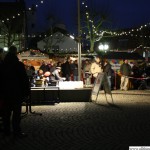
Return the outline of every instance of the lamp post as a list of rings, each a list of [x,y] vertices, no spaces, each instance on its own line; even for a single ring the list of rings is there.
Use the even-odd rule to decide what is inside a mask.
[[[78,0],[78,79],[80,82],[81,78],[81,41],[80,28],[80,0]]]
[[[104,64],[104,60],[105,52],[106,54],[109,48],[109,45],[107,44],[100,44],[98,47],[99,51],[98,52],[101,56],[102,68],[105,66],[103,66]]]
[[[108,48],[109,50],[109,45],[107,44],[100,44],[98,47],[100,51],[107,52]]]

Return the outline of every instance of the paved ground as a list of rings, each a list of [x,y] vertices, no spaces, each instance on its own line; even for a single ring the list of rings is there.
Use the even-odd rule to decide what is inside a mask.
[[[101,92],[96,103],[87,103],[83,102],[79,103],[61,103],[56,105],[36,106],[31,108],[37,112],[42,113],[42,116],[34,115],[29,114],[22,119],[22,129],[30,135],[26,138],[22,139],[15,139],[11,137],[4,138],[0,135],[0,150],[128,150],[130,145],[143,146],[150,146],[150,91],[126,91],[128,92],[113,91],[113,106],[111,100],[108,95],[108,102],[112,104],[107,103],[103,92]]]

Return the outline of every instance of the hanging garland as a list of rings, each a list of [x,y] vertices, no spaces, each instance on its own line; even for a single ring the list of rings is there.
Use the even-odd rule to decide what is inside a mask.
[[[137,28],[133,28],[128,31],[120,31],[122,32],[116,31],[117,32],[109,31],[97,31],[95,25],[94,26],[94,22],[90,17],[89,12],[87,10],[88,7],[85,0],[84,2],[83,0],[82,4],[84,7],[86,11],[85,16],[86,14],[86,19],[87,17],[88,21],[92,23],[93,31],[96,35],[100,37],[105,33],[109,34],[113,36],[129,36],[133,37],[146,38],[150,38],[150,35],[141,35],[136,33],[139,32],[140,32],[144,29],[150,27],[150,23],[145,23],[147,24],[141,25],[141,26]],[[85,31],[84,34],[85,35],[86,35]]]
[[[16,13],[16,15],[11,15],[13,16],[5,18],[1,20],[0,21],[3,23],[8,22],[9,20],[9,22],[14,19],[18,17],[23,17],[22,14],[24,14],[24,11],[31,11],[31,13],[34,9],[34,7],[37,8],[39,7],[39,5],[44,3],[44,0],[40,0],[40,1],[41,2],[37,3],[31,7],[29,7],[25,10],[24,10],[21,12],[20,13]]]

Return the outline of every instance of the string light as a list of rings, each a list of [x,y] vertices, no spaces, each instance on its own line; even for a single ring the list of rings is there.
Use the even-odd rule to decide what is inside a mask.
[[[95,25],[94,26],[94,21],[90,18],[89,13],[86,11],[85,15],[86,14],[87,21],[90,23],[92,23],[92,27],[91,31],[96,35],[99,37],[96,39],[101,39],[100,37],[106,33],[111,35],[114,36],[129,36],[133,37],[146,38],[150,38],[150,36],[148,35],[139,35],[142,33],[137,33],[135,32],[140,32],[144,29],[150,26],[150,23],[146,23],[145,25],[141,25],[139,28],[135,28],[131,29],[128,31],[124,31],[118,32],[120,31],[115,32],[111,31],[103,31],[103,34],[102,33],[101,31],[97,31]],[[82,4],[85,8],[86,9],[87,9],[87,4],[86,6],[85,2],[86,1],[82,2]],[[86,35],[85,31],[83,34]],[[90,31],[89,34],[91,33]],[[89,39],[89,36],[88,37]]]
[[[21,16],[22,14],[23,16],[24,11],[23,11],[19,13],[17,13],[17,14],[12,16],[11,18],[11,16],[5,19],[2,19],[1,22],[4,23],[6,21],[11,21],[11,20]],[[32,7],[29,7],[25,10],[32,11]],[[40,3],[43,4],[44,2],[44,0],[41,0]],[[39,5],[37,4],[35,4],[36,9]]]
[[[93,31],[95,32],[93,32],[97,37],[96,41],[97,39],[97,41],[101,39],[101,38],[105,33],[108,34],[115,36],[128,36],[140,38],[150,38],[150,36],[148,35],[140,35],[135,32],[142,32],[140,31],[150,26],[150,23],[145,23],[147,24],[142,25],[138,28],[134,28],[129,30],[129,31],[116,32],[110,31],[97,31],[96,26],[95,28],[94,22],[90,17],[89,13],[86,11],[86,17],[91,24],[92,22]],[[17,13],[17,14],[12,16],[12,17],[1,20],[1,21],[3,24],[6,20],[7,22],[10,21],[12,19],[16,19],[14,18],[19,17],[23,14],[21,13]],[[49,35],[26,35],[30,38],[41,37],[48,37]],[[82,4],[85,8],[86,9],[89,7],[85,4],[85,1],[83,1]],[[26,10],[32,11],[32,8],[30,7]],[[36,8],[40,6],[37,3],[35,6]],[[42,4],[45,2],[43,0],[39,2]],[[25,35],[20,35],[23,37],[25,37]],[[86,35],[85,31],[83,34]],[[90,30],[89,33],[90,34],[91,34]],[[0,36],[4,36],[6,35],[2,35]],[[52,35],[50,35],[50,36],[54,36]]]

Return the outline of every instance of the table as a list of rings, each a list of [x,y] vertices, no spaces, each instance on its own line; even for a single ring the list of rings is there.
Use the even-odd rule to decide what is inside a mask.
[[[54,97],[55,95],[54,95],[56,93],[52,92],[53,93],[53,95],[51,95],[51,96],[54,96],[52,97],[54,101],[53,102],[60,101],[60,89],[59,86],[47,86],[45,87],[44,85],[43,87],[31,87],[31,97],[30,97],[32,102],[32,98],[34,96],[33,93],[34,91],[42,91],[39,93],[39,95],[38,95],[41,100],[40,101],[43,99],[45,102],[47,100],[50,102],[50,95],[48,95],[48,91],[52,91],[52,90],[57,91],[57,95],[56,98]],[[55,99],[55,100],[54,99]]]
[[[40,94],[42,100],[43,98],[44,102],[47,98],[46,93],[47,95],[47,91],[52,90],[57,90],[57,98],[52,102],[55,103],[59,103],[60,101],[59,87],[57,86],[49,86],[45,87],[47,86],[44,86],[40,87],[31,87],[30,94],[29,98],[26,100],[26,109],[25,113],[22,114],[29,114],[27,113],[36,114],[42,115],[43,114],[36,113],[32,111],[32,95],[33,97],[32,93],[33,95],[32,91],[42,91],[38,94]]]

